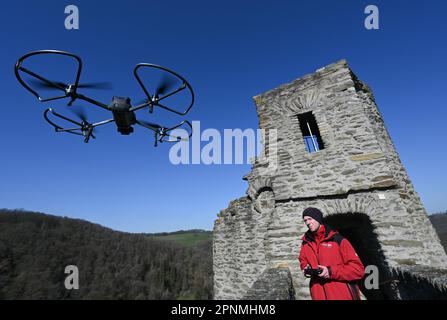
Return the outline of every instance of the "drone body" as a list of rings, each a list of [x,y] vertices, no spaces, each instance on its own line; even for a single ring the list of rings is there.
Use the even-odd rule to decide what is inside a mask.
[[[118,132],[124,135],[128,135],[134,131],[132,125],[137,123],[135,112],[130,110],[132,106],[130,102],[132,100],[126,96],[126,98],[113,96],[112,103],[110,107],[113,114],[113,117],[116,124]]]
[[[47,122],[54,127],[56,132],[65,132],[83,136],[85,144],[89,142],[90,138],[95,138],[93,132],[95,127],[115,121],[118,132],[125,136],[135,131],[133,126],[137,124],[153,131],[155,135],[155,147],[160,142],[175,142],[186,139],[183,137],[170,135],[170,132],[184,125],[190,129],[189,139],[192,135],[192,126],[186,119],[172,127],[166,127],[153,123],[137,119],[136,111],[147,108],[151,115],[155,106],[183,116],[190,110],[194,102],[194,93],[188,82],[182,77],[173,71],[160,66],[144,63],[137,64],[134,70],[134,75],[143,91],[146,97],[140,105],[132,106],[130,97],[123,97],[113,96],[111,104],[105,104],[78,92],[80,88],[95,87],[91,84],[79,84],[82,67],[82,60],[77,56],[68,52],[53,50],[41,50],[28,53],[20,58],[15,65],[15,74],[19,82],[41,102],[46,102],[60,99],[69,98],[67,106],[71,107],[74,102],[79,99],[111,112],[113,117],[109,119],[94,123],[88,122],[85,114],[77,113],[81,121],[76,121],[49,108],[44,111],[44,117]],[[45,54],[50,55],[61,55],[70,57],[76,60],[78,66],[75,83],[71,84],[50,80],[24,67],[23,62],[32,56]],[[169,89],[174,85],[166,80],[155,89],[152,95],[141,79],[138,72],[140,68],[156,69],[177,78],[179,84],[177,88]],[[183,113],[160,102],[185,90],[190,93],[190,101]],[[35,86],[63,91],[63,95],[47,98],[43,98],[26,82],[21,78],[20,71],[34,78]],[[50,118],[50,114],[76,127],[65,127],[56,123]]]

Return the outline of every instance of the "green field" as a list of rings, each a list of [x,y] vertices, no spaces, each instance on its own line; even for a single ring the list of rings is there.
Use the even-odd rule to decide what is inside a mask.
[[[155,235],[151,236],[153,237],[160,240],[173,241],[180,244],[190,247],[192,247],[198,245],[199,243],[207,241],[212,239],[212,233],[210,232],[185,232],[183,233],[175,233],[164,235]]]

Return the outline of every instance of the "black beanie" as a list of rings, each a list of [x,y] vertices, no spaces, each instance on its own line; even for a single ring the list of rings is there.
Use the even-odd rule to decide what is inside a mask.
[[[313,207],[309,207],[304,210],[302,215],[304,219],[304,216],[308,216],[319,222],[321,225],[323,222],[323,213],[318,209]]]

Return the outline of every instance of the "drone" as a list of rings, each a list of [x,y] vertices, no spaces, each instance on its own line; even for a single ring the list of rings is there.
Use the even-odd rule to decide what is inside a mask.
[[[47,108],[43,115],[45,120],[58,132],[64,132],[83,136],[85,144],[89,142],[91,138],[96,139],[94,128],[108,123],[115,122],[118,132],[125,136],[134,132],[133,125],[139,125],[154,132],[155,146],[163,142],[170,142],[187,141],[192,135],[192,127],[190,122],[185,120],[172,127],[165,127],[158,124],[136,119],[136,111],[146,109],[152,114],[156,107],[161,108],[181,116],[186,115],[192,107],[194,102],[194,93],[188,81],[175,72],[167,68],[153,64],[145,63],[140,63],[135,66],[133,73],[145,95],[145,99],[133,106],[129,97],[123,97],[113,96],[110,104],[105,104],[80,93],[77,89],[105,87],[105,84],[85,83],[79,83],[82,69],[82,61],[80,57],[68,52],[56,50],[40,50],[30,52],[19,58],[15,65],[15,75],[22,86],[31,93],[41,102],[45,102],[68,98],[67,106],[71,107],[76,100],[81,100],[111,112],[113,118],[93,123],[88,122],[84,112],[75,112],[79,120],[72,119],[57,112],[51,108]],[[63,55],[74,59],[77,63],[77,70],[74,84],[50,80],[22,66],[25,60],[35,55]],[[163,71],[164,78],[151,94],[140,77],[139,70],[145,68],[155,69]],[[161,103],[167,98],[185,90],[190,92],[190,98],[185,103],[186,109],[181,111]],[[59,90],[63,93],[53,97],[44,98],[26,82],[22,79],[21,72],[30,76],[35,87]],[[181,127],[188,128],[188,137],[173,135],[173,130]],[[166,76],[177,78],[177,86]],[[60,124],[61,119],[70,126],[66,127]],[[58,124],[54,121],[58,118]]]

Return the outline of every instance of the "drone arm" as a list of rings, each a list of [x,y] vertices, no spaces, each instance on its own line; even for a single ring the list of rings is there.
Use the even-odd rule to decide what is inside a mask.
[[[154,103],[151,102],[146,102],[144,103],[134,107],[130,108],[129,111],[136,111],[144,108]]]
[[[81,94],[77,94],[77,98],[83,100],[100,107],[102,108],[110,111],[110,107],[107,105],[95,100]]]
[[[114,119],[110,119],[102,121],[92,124],[91,126],[94,127],[106,124],[114,121]]]

